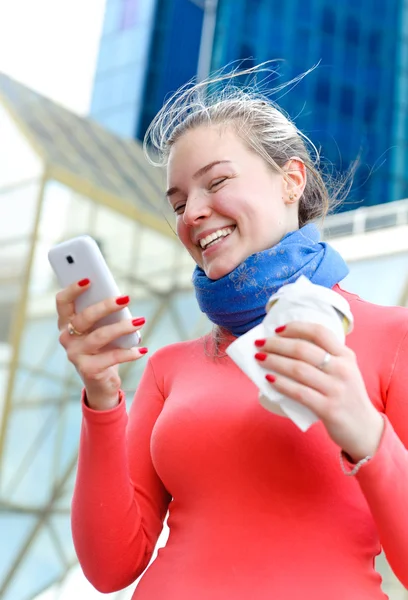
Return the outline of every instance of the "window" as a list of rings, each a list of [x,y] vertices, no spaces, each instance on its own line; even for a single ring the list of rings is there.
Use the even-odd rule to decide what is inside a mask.
[[[334,60],[334,56],[335,38],[331,36],[321,36],[320,45],[320,56],[323,65],[329,65],[331,66]]]
[[[248,69],[254,67],[256,64],[255,54],[254,49],[249,46],[249,45],[245,43],[241,45],[239,58],[240,62],[240,70]]]
[[[349,16],[346,21],[345,30],[346,42],[354,45],[357,45],[359,41],[359,37],[360,33],[359,24],[355,17]]]
[[[311,19],[311,1],[309,0],[298,0],[297,17],[300,20],[304,22],[309,22]]]
[[[342,86],[340,94],[340,112],[347,116],[352,116],[354,109],[354,89],[350,86],[346,85]]]
[[[382,72],[380,68],[372,64],[361,70],[361,75],[362,81],[364,85],[368,91],[376,90],[380,90]]]
[[[320,79],[317,83],[315,91],[315,98],[317,103],[325,105],[330,102],[330,85],[328,80],[324,79]]]
[[[130,29],[134,27],[137,22],[138,12],[137,8],[138,0],[122,0],[122,16],[120,25],[120,29],[124,30],[125,29]]]
[[[381,52],[382,36],[380,31],[371,31],[368,37],[368,57],[371,62],[376,62]]]
[[[273,3],[273,17],[282,17],[282,16],[284,12],[284,3],[280,1]]]
[[[310,44],[310,33],[308,29],[302,27],[298,29],[297,40],[297,44],[300,50],[302,60],[301,62],[307,61],[309,52]],[[305,70],[303,64],[302,65],[301,69]]]
[[[322,21],[322,30],[326,33],[330,34],[334,34],[335,30],[335,15],[332,9],[328,7],[323,8]]]
[[[368,125],[372,125],[375,120],[378,106],[376,97],[367,97],[364,102],[363,114],[364,122]]]
[[[122,7],[117,1],[113,2],[108,1],[106,4],[102,35],[104,36],[109,35],[115,32],[119,29],[119,25],[121,21],[121,17]]]

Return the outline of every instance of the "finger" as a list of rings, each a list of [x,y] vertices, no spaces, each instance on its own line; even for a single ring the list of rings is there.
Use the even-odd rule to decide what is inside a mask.
[[[271,354],[283,356],[310,364],[314,367],[317,367],[322,364],[326,353],[322,348],[313,343],[303,339],[285,338],[278,336],[274,336],[265,340],[265,342],[260,350],[257,354],[263,355],[264,354],[270,355]],[[329,372],[332,365],[328,364],[324,371]]]
[[[329,399],[319,392],[311,387],[306,386],[280,375],[277,375],[268,381],[278,392],[298,402],[313,411],[318,417],[322,418],[327,411]]]
[[[58,292],[56,296],[56,307],[58,315],[58,326],[59,330],[62,330],[75,312],[75,300],[85,291],[90,287],[90,280],[86,278],[70,285]]]
[[[129,296],[121,296],[114,298],[109,298],[92,305],[75,315],[75,318],[71,319],[72,325],[79,331],[83,333],[89,331],[95,324],[98,321],[102,318],[119,311],[129,305],[130,300]]]
[[[82,352],[85,354],[93,354],[95,353],[120,337],[127,334],[133,333],[141,329],[145,322],[144,317],[131,320],[126,320],[113,324],[99,327],[85,337],[83,341],[83,348]]]
[[[139,330],[145,323],[145,319],[143,317],[130,320],[125,320],[109,325],[99,327],[92,332],[85,335],[77,336],[71,336],[66,328],[60,336],[60,342],[66,349],[71,340],[75,340],[81,346],[76,345],[74,350],[76,354],[92,355],[98,353],[100,349],[124,335],[133,333]]]
[[[335,356],[344,356],[346,353],[345,347],[331,330],[320,324],[307,322],[295,321],[289,323],[285,326],[277,328],[275,331],[281,338],[294,338],[306,340],[318,346],[327,352]]]
[[[81,377],[86,380],[92,379],[105,370],[116,365],[134,361],[139,359],[147,353],[149,349],[145,348],[134,347],[129,349],[116,348],[94,355],[83,355],[77,362],[76,367]]]
[[[260,366],[266,370],[272,371],[274,375],[279,375],[292,380],[294,382],[313,389],[326,396],[329,395],[333,387],[333,377],[326,372],[320,370],[307,362],[302,361],[275,354],[267,354],[265,359],[262,357],[266,355],[258,352],[255,356]]]

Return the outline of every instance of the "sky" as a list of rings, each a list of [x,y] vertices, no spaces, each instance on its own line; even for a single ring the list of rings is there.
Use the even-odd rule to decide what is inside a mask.
[[[94,72],[104,11],[105,0],[0,0],[0,71],[12,77],[79,114],[86,114],[89,106]]]

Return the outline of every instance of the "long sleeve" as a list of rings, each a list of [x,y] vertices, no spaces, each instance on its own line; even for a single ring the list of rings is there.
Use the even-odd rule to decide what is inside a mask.
[[[112,592],[128,586],[141,574],[149,562],[162,527],[171,497],[165,489],[154,468],[150,453],[150,439],[152,430],[163,405],[163,396],[158,388],[149,362],[145,370],[133,402],[128,421],[123,394],[118,407],[108,411],[93,411],[83,403],[83,420],[81,434],[77,476],[72,506],[72,528],[75,547],[80,563],[87,578],[101,592]]]
[[[404,586],[408,588],[408,447],[408,333],[406,333],[399,347],[393,367],[387,393],[385,416],[385,426],[380,445],[372,460],[360,469],[357,478],[369,505],[377,526],[381,543],[388,561],[395,574]]]

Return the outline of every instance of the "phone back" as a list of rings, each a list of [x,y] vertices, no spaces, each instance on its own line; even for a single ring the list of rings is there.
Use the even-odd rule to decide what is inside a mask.
[[[61,287],[65,287],[88,277],[91,281],[90,287],[81,294],[75,302],[75,313],[81,312],[87,307],[111,297],[116,297],[120,295],[120,291],[108,266],[95,240],[86,234],[63,242],[51,248],[48,254],[49,261],[56,275]],[[130,310],[126,307],[119,311],[111,314],[99,320],[92,329],[117,322],[123,319],[131,319]],[[136,332],[118,338],[113,345],[128,348],[138,345],[141,336]]]

